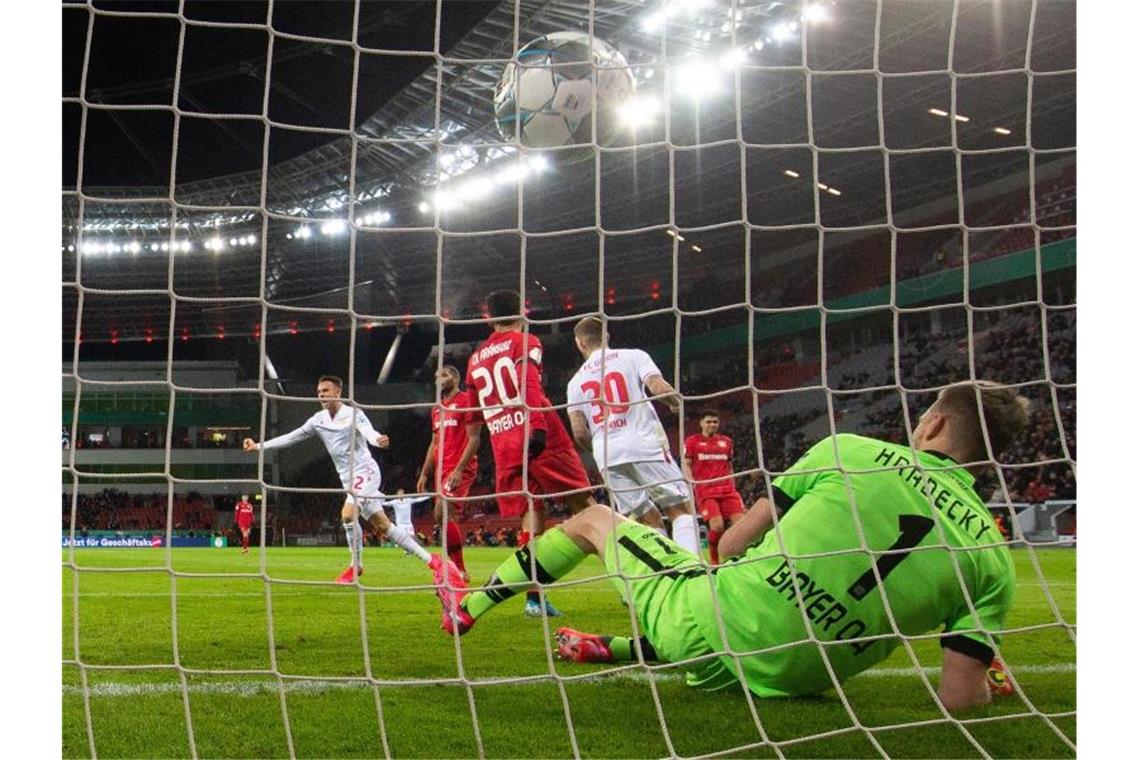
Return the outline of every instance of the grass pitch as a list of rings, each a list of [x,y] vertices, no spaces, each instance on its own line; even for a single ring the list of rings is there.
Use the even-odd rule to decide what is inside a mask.
[[[586,580],[604,571],[592,556],[566,580],[584,582],[550,593],[566,617],[545,621],[523,617],[521,595],[492,612],[459,644],[438,629],[439,609],[425,568],[396,549],[368,549],[361,589],[328,584],[347,562],[345,549],[272,548],[245,556],[231,549],[172,549],[171,567],[188,578],[166,572],[167,552],[153,549],[76,549],[77,571],[63,567],[63,757],[104,757],[189,757],[194,749],[199,757],[475,757],[533,757],[601,757],[689,756],[723,752],[735,757],[964,757],[1070,757],[1075,740],[1075,643],[1063,624],[1076,625],[1075,550],[1015,551],[1019,593],[1009,627],[1030,629],[1007,635],[1002,651],[1023,693],[946,722],[904,649],[844,685],[843,700],[835,691],[813,699],[757,700],[755,716],[741,690],[706,693],[687,688],[678,670],[608,669],[556,661],[545,642],[558,624],[619,634],[631,631],[629,615],[608,580]],[[503,549],[470,549],[465,553],[473,581],[482,582],[508,553]],[[942,657],[936,643],[924,640],[914,648],[932,680]]]

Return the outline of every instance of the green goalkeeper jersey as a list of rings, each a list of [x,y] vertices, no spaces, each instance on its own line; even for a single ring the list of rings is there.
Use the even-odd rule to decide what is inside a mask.
[[[731,651],[769,650],[740,658],[749,689],[762,697],[819,693],[834,686],[823,659],[826,655],[839,682],[884,659],[899,643],[898,634],[917,635],[943,629],[942,645],[989,663],[1016,589],[1012,558],[986,506],[973,489],[975,478],[947,456],[921,451],[916,459],[910,448],[847,434],[827,438],[812,447],[787,473],[773,481],[775,502],[787,512],[757,545],[716,573],[716,598]],[[715,650],[725,649],[708,592],[693,594],[692,603],[704,637]],[[735,673],[731,657],[721,659]]]

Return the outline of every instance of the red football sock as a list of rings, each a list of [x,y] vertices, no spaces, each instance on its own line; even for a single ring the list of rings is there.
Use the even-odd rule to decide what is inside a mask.
[[[245,535],[243,535],[242,541],[242,545],[243,549],[247,549],[249,545],[249,537]]]
[[[713,531],[708,531],[708,537],[710,560],[712,564],[719,564],[718,546],[721,535],[721,532]]]
[[[453,522],[448,522],[446,528],[446,540],[448,553],[449,557],[462,572],[466,572],[463,556],[463,541],[461,533],[457,525]]]

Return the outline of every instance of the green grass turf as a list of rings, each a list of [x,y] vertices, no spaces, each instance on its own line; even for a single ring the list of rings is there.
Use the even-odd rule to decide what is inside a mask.
[[[1038,628],[1008,635],[1002,650],[1024,694],[963,715],[964,723],[944,722],[922,680],[903,649],[843,686],[851,712],[835,691],[813,699],[756,701],[756,718],[741,690],[705,693],[687,688],[677,670],[657,671],[653,685],[641,671],[557,683],[549,676],[590,676],[603,668],[549,660],[543,621],[523,617],[521,595],[491,613],[461,643],[463,674],[473,686],[427,684],[460,676],[455,641],[438,630],[439,610],[425,567],[393,548],[367,549],[363,589],[324,585],[344,567],[344,549],[270,548],[264,555],[266,581],[260,576],[262,556],[231,549],[176,549],[170,554],[173,570],[202,577],[175,577],[165,571],[166,552],[148,549],[87,549],[74,552],[79,572],[63,567],[63,756],[89,757],[88,714],[96,753],[101,757],[189,757],[191,734],[199,757],[339,757],[384,757],[415,757],[476,756],[479,738],[486,757],[564,757],[573,755],[573,741],[588,758],[693,755],[736,750],[734,757],[775,757],[774,741],[785,757],[879,757],[879,749],[894,757],[978,757],[1050,757],[1071,757],[1075,731],[1075,712],[1075,644],[1058,619],[1075,625],[1076,559],[1074,550],[1017,551],[1018,598],[1008,626]],[[565,617],[550,622],[612,633],[630,632],[629,615],[608,580],[595,580],[551,593]],[[484,580],[508,552],[502,549],[467,550],[468,567],[474,580]],[[936,642],[922,641],[914,647],[922,665],[936,667],[941,657]],[[600,575],[601,564],[591,556],[568,580]],[[85,667],[89,698],[85,704],[76,653],[76,632],[79,660]],[[502,684],[498,678],[539,677],[526,683]],[[371,675],[384,685],[350,680]],[[283,679],[261,672],[275,667]]]

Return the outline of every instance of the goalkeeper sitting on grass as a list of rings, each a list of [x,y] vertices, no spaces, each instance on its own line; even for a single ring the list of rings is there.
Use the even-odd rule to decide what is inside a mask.
[[[637,660],[686,662],[688,684],[706,689],[724,688],[738,682],[735,652],[747,687],[760,697],[816,694],[836,686],[825,663],[825,655],[839,683],[884,659],[906,637],[940,629],[943,661],[938,697],[951,710],[987,703],[993,691],[1013,690],[993,652],[1015,593],[1015,576],[1010,552],[974,486],[977,473],[1011,444],[1027,422],[1028,401],[1013,390],[980,382],[946,387],[918,422],[911,448],[855,435],[828,436],[811,448],[791,469],[773,481],[772,499],[762,498],[721,538],[721,555],[734,559],[715,571],[652,529],[623,518],[604,506],[592,506],[540,537],[532,554],[525,546],[502,564],[483,589],[440,595],[444,605],[441,627],[463,635],[492,607],[533,584],[556,582],[591,553],[598,555],[637,617],[641,639],[587,634],[563,627],[557,632],[560,656],[583,663]]]

